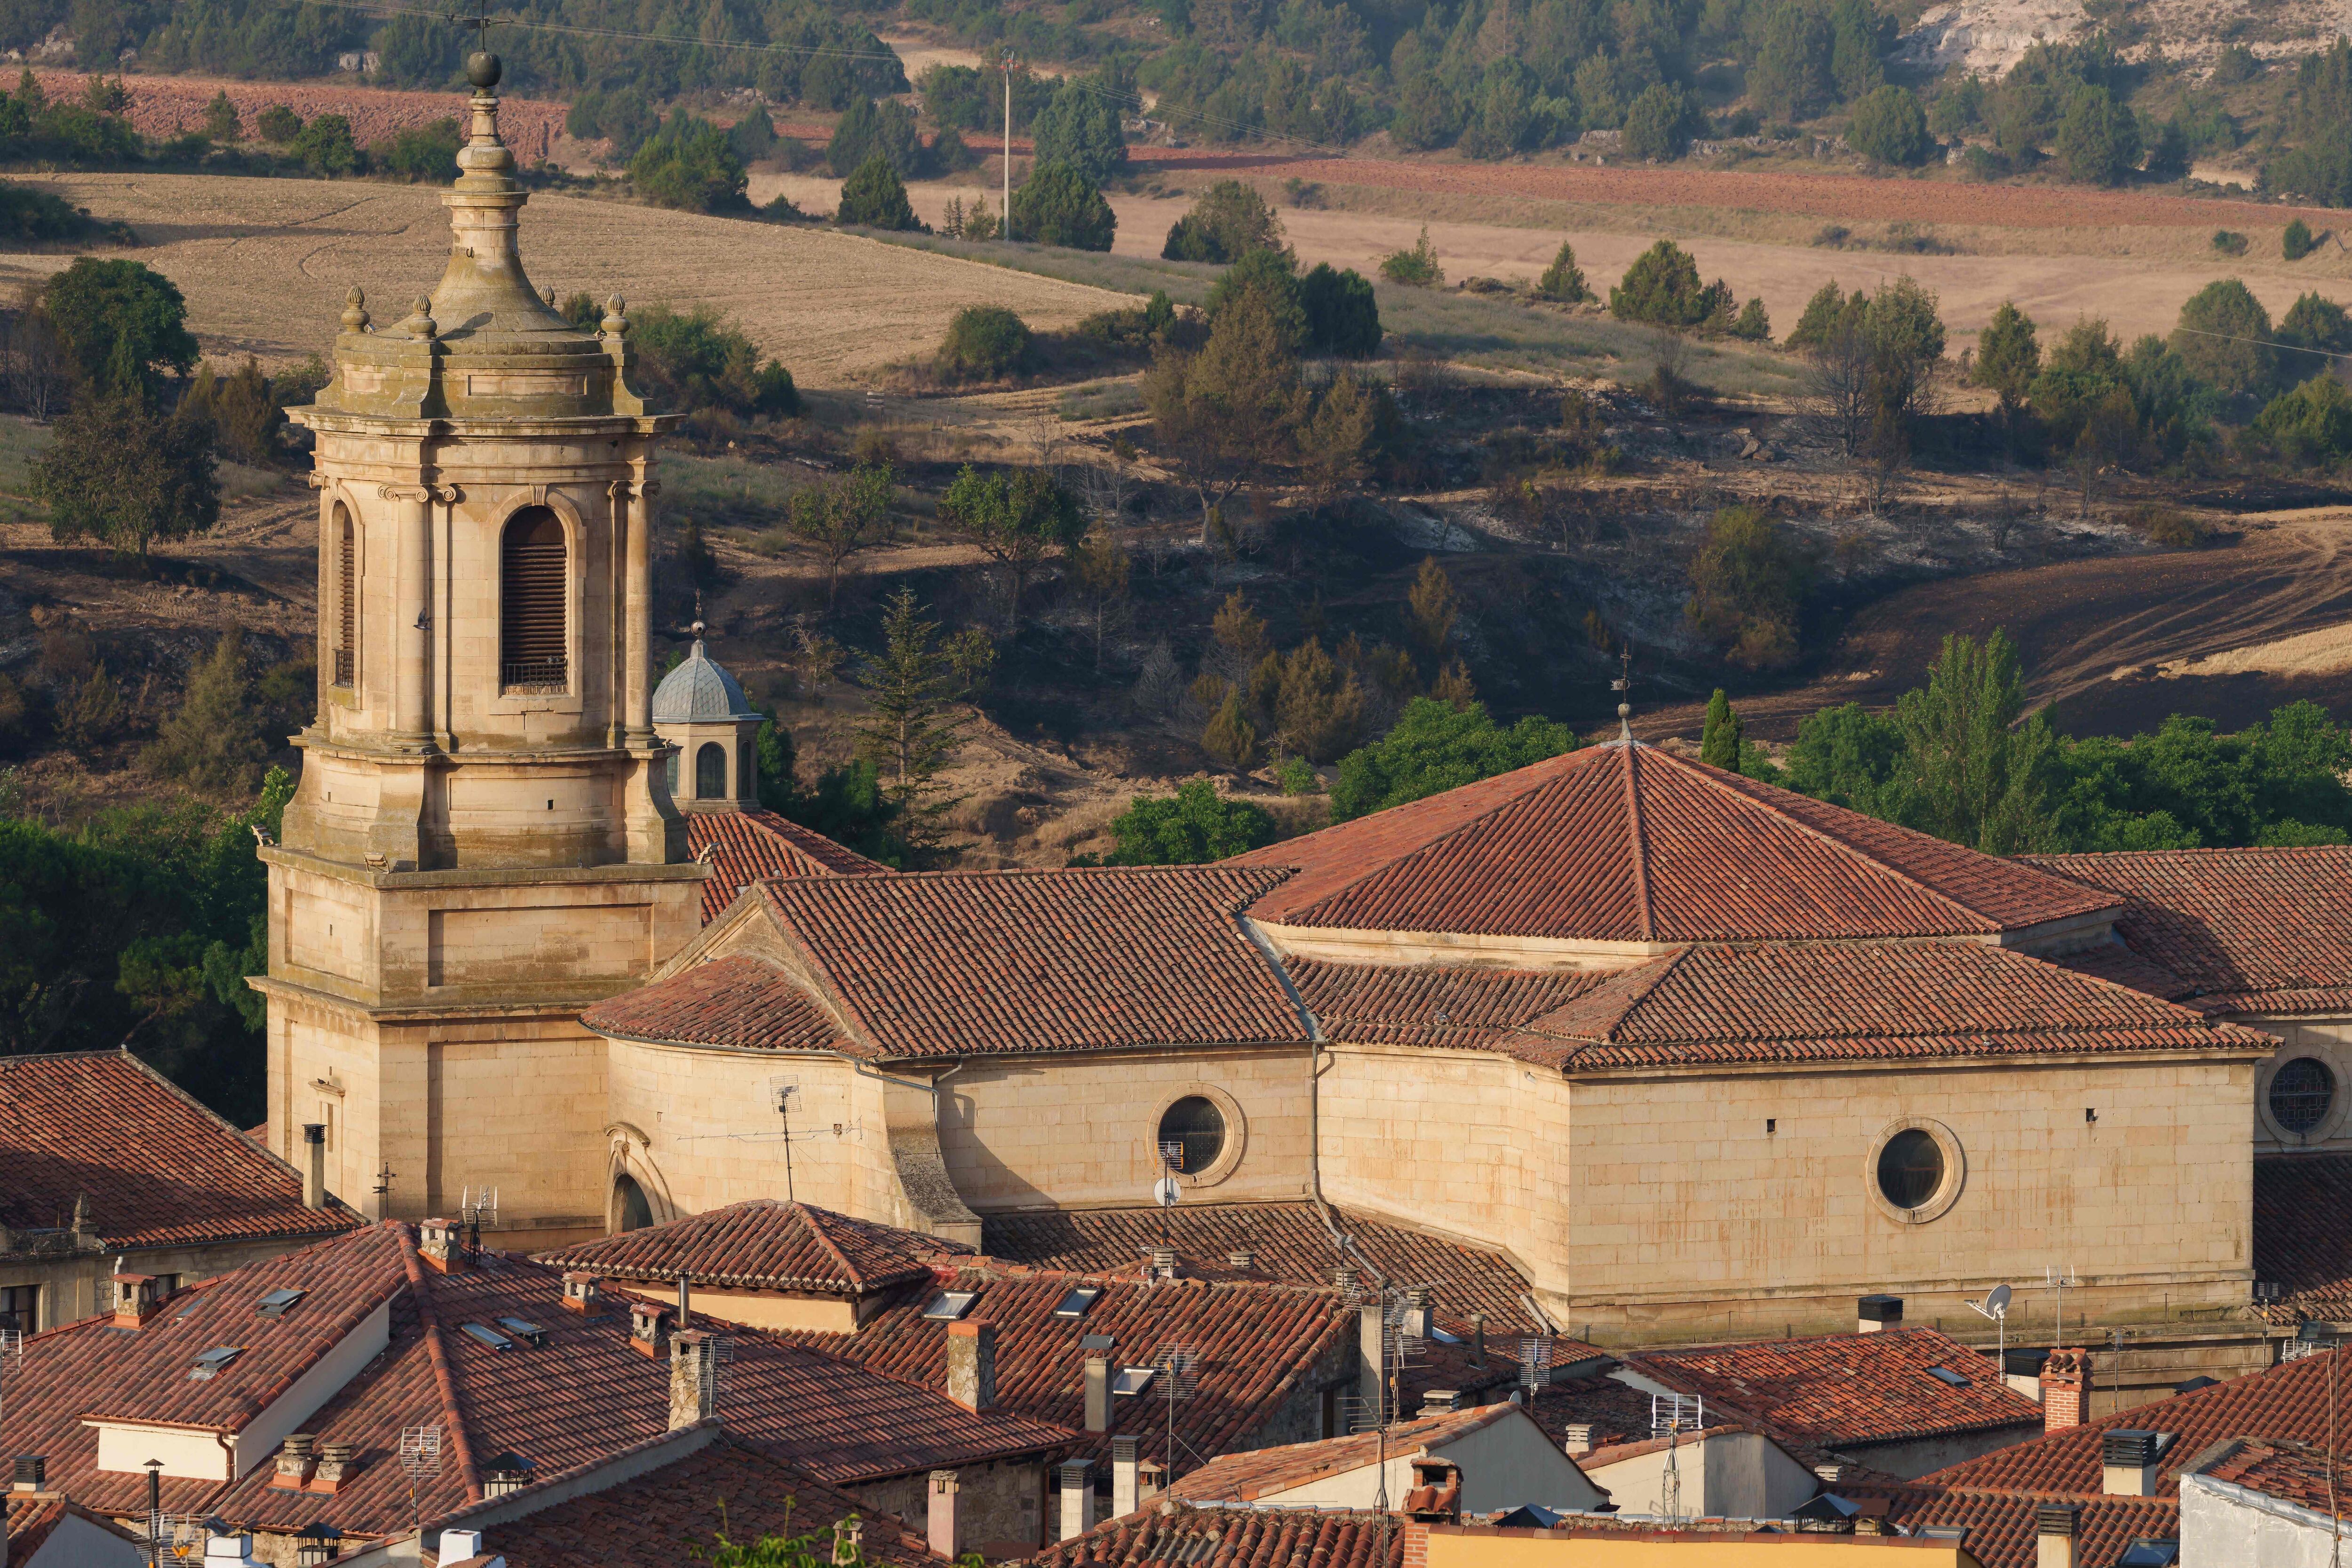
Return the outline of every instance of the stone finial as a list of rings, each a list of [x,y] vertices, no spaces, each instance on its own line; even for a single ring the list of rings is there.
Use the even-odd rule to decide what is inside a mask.
[[[365,296],[362,289],[355,283],[347,293],[345,307],[341,319],[341,324],[345,331],[356,332],[368,331],[372,319],[365,307]]]
[[[551,284],[541,287],[541,295],[542,301],[551,309],[556,307],[556,291]]]
[[[625,334],[630,325],[625,316],[625,300],[616,292],[606,300],[604,316],[599,326],[604,335],[618,338]]]
[[[406,325],[412,336],[430,340],[437,336],[437,324],[432,314],[432,301],[428,296],[419,295],[414,303],[410,319]]]

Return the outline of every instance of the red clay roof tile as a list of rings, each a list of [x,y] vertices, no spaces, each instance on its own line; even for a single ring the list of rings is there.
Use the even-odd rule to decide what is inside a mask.
[[[2081,885],[1642,746],[1616,744],[1585,750],[1244,855],[1226,864],[1298,867],[1298,874],[1252,906],[1256,917],[1294,926],[1633,942],[1755,941],[1987,934],[2095,912],[2116,901]]]
[[[778,876],[858,876],[890,873],[890,869],[770,810],[754,808],[737,811],[686,813],[689,853],[709,866],[701,903],[701,921],[707,925],[732,903],[741,888],[752,882]]]
[[[279,1238],[291,1242],[349,1231],[362,1222],[341,1205],[315,1210],[302,1206],[300,1174],[196,1102],[125,1051],[0,1057],[0,1166],[9,1173],[0,1191],[0,1225],[15,1230],[62,1229],[69,1224],[78,1196],[87,1195],[97,1236],[110,1251]]]
[[[1081,1568],[1092,1564],[1178,1563],[1189,1568],[1402,1568],[1406,1521],[1400,1515],[1335,1510],[1194,1508],[1170,1501],[1151,1505],[1024,1561],[1040,1568]]]
[[[2195,1459],[2193,1473],[2252,1490],[2325,1514],[2339,1515],[2352,1501],[2352,1457],[2330,1451],[2323,1445],[2283,1439],[2249,1437],[2226,1441],[2219,1454],[2209,1453]]]
[[[671,1282],[684,1274],[698,1285],[860,1296],[930,1276],[929,1257],[964,1249],[932,1237],[860,1220],[809,1205],[757,1198],[684,1218],[536,1255],[535,1261],[551,1268],[590,1271],[609,1279]]]
[[[1874,1333],[1834,1335],[1624,1354],[1627,1367],[1664,1385],[1804,1442],[1835,1449],[2013,1426],[2041,1426],[2042,1407],[2006,1386],[1993,1361],[1933,1329],[1916,1328]],[[1932,1374],[1939,1367],[1967,1380],[1958,1386]]]
[[[2255,1279],[2282,1285],[2282,1300],[2257,1304],[2257,1310],[2272,1323],[2293,1326],[2307,1318],[2352,1321],[2352,1154],[2309,1154],[2254,1161],[2252,1190],[2252,1261]]]
[[[1398,1044],[1470,1049],[1495,1049],[1508,1034],[1605,983],[1610,973],[1601,971],[1518,971],[1483,966],[1344,964],[1293,958],[1285,964],[1328,1039],[1370,1044]]]
[[[1415,1455],[1523,1414],[1518,1407],[1507,1402],[1392,1423],[1382,1432],[1367,1431],[1342,1436],[1222,1455],[1175,1481],[1166,1490],[1171,1499],[1201,1506],[1251,1501],[1377,1464],[1383,1454],[1391,1459]]]
[[[689,967],[676,974],[593,1005],[582,1016],[584,1026],[609,1037],[738,1049],[837,1050],[862,1056],[870,1053],[852,1043],[818,1000],[775,964],[756,956],[737,953]]]
[[[1839,1493],[1851,1499],[1885,1498],[1890,1505],[1886,1521],[1914,1531],[1937,1525],[1966,1527],[1965,1550],[1985,1568],[2036,1568],[2040,1560],[2034,1510],[2043,1502],[2066,1502],[2077,1507],[2075,1562],[2092,1568],[2114,1563],[2135,1541],[2179,1539],[2178,1499],[2143,1499],[2100,1496],[2063,1499],[2010,1492],[1909,1485],[1840,1485]]]

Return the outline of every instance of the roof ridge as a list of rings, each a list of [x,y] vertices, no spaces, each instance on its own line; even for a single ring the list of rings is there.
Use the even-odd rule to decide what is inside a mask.
[[[814,1210],[795,1201],[789,1205],[797,1218],[810,1228],[823,1247],[840,1266],[848,1280],[854,1285],[862,1289],[867,1282],[845,1252],[835,1241],[824,1224],[814,1216],[825,1211]]]
[[[1636,757],[1639,744],[1629,738],[1622,745],[1624,790],[1628,815],[1628,848],[1633,884],[1638,939],[1646,942],[1655,941],[1655,921],[1647,870],[1647,843]]]
[[[388,1223],[398,1240],[412,1294],[415,1297],[421,1328],[456,1457],[469,1504],[481,1502],[485,1494],[467,1436],[447,1349],[441,1334],[436,1305],[424,1276],[424,1266],[407,1225],[394,1220]]]
[[[1686,942],[1667,952],[1618,972],[1618,976],[1632,981],[1644,970],[1654,971],[1647,979],[1636,981],[1631,994],[1602,1033],[1596,1037],[1601,1043],[1624,1044],[1616,1032],[1622,1023],[1643,1005],[1658,986],[1688,958],[1699,944]],[[1562,1004],[1554,1013],[1572,1007],[1598,993],[1598,989]],[[1542,1033],[1533,1027],[1553,1015],[1549,1013],[1532,1020],[1526,1026],[1530,1032]],[[1585,1038],[1572,1036],[1549,1036],[1553,1038]]]
[[[1704,763],[1692,763],[1684,759],[1675,759],[1690,770],[1695,777],[1706,785],[1758,809],[1768,812],[1778,820],[1787,823],[1792,827],[1831,846],[1845,857],[1888,874],[1933,898],[1967,915],[1990,923],[1996,931],[2007,929],[2000,921],[1983,910],[1927,882],[1911,873],[1883,859],[1869,854],[1858,847],[1830,832],[1730,784],[1727,777],[1740,777],[1746,782],[1750,782],[1761,784],[1762,781],[1746,781],[1744,775],[1731,774],[1722,777],[1716,776],[1724,772]],[[1971,849],[1967,846],[1949,844],[1948,847],[1963,850],[1970,854],[1984,855],[1984,852]],[[1900,828],[1901,824],[1886,823],[1883,826]],[[1984,856],[1987,859],[2001,860],[1999,857]],[[1833,803],[1822,802],[1817,804],[1830,805]],[[1864,817],[1874,822],[1880,819]],[[1800,796],[1810,800],[1813,797]]]

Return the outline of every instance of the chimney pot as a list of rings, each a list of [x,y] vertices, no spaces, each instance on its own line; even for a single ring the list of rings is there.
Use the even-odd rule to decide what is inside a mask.
[[[1486,1364],[1486,1314],[1482,1312],[1474,1312],[1468,1317],[1472,1333],[1474,1364],[1483,1367]]]
[[[2149,1430],[2112,1428],[2102,1435],[2103,1493],[2113,1496],[2146,1497],[2155,1494],[2159,1458],[2166,1444],[2162,1435]]]
[[[996,1403],[996,1327],[987,1321],[968,1319],[950,1323],[947,1329],[947,1394],[950,1399],[975,1414],[992,1409]]]
[[[457,1233],[457,1227],[447,1219],[436,1217],[418,1221],[418,1252],[426,1263],[444,1274],[462,1271],[466,1266],[464,1247]]]
[[[303,1176],[303,1205],[307,1209],[321,1209],[327,1206],[325,1184],[325,1128],[323,1124],[303,1124],[302,1131],[306,1159]]]
[[[601,1279],[590,1273],[572,1270],[562,1275],[562,1305],[568,1310],[579,1315],[594,1315],[601,1310]]]
[[[355,1461],[356,1445],[347,1441],[331,1441],[320,1445],[317,1462],[307,1489],[315,1493],[332,1495],[358,1470]]]
[[[2080,1510],[2070,1504],[2044,1504],[2035,1508],[2036,1552],[2035,1568],[2076,1568],[2076,1552]]]
[[[631,1301],[630,1308],[631,1347],[650,1359],[667,1356],[672,1331],[673,1310],[667,1306],[638,1299]]]
[[[481,1555],[481,1531],[467,1530],[445,1530],[441,1534],[436,1561],[452,1563],[471,1560]]]
[[[155,1314],[161,1303],[153,1277],[145,1274],[121,1273],[111,1277],[115,1287],[114,1322],[115,1327],[136,1329]]]
[[[1887,1294],[1872,1294],[1859,1298],[1857,1305],[1857,1332],[1870,1333],[1900,1328],[1903,1320],[1904,1303],[1902,1297]]]
[[[1092,1468],[1090,1461],[1081,1459],[1067,1462],[1059,1467],[1061,1495],[1060,1541],[1068,1541],[1086,1534],[1094,1525],[1094,1492],[1091,1477]]]
[[[1113,1485],[1112,1517],[1123,1518],[1137,1512],[1144,1501],[1139,1490],[1139,1459],[1140,1439],[1133,1436],[1115,1436],[1110,1443]]]
[[[1827,1485],[1836,1485],[1842,1483],[1845,1477],[1847,1468],[1843,1462],[1826,1461],[1813,1467],[1817,1479]]]
[[[2092,1356],[2086,1349],[2054,1349],[2050,1352],[2040,1375],[2046,1433],[2082,1425],[2086,1416],[2091,1387]]]
[[[959,1500],[960,1485],[958,1473],[950,1468],[930,1471],[928,1493],[928,1544],[933,1552],[951,1561],[961,1556],[962,1550]]]
[[[15,1456],[12,1489],[21,1491],[39,1491],[45,1489],[46,1473],[46,1458],[44,1455],[30,1454]]]
[[[1251,1269],[1255,1268],[1255,1254],[1253,1249],[1243,1247],[1232,1249],[1228,1254],[1228,1262],[1231,1267],[1237,1269]]]
[[[1109,1431],[1111,1401],[1108,1361],[1105,1357],[1090,1356],[1084,1363],[1085,1420],[1087,1431],[1097,1433]]]
[[[669,1430],[678,1431],[715,1414],[716,1370],[713,1361],[718,1344],[712,1336],[701,1331],[681,1330],[669,1336],[671,1373],[670,1388]]]
[[[1594,1425],[1588,1423],[1570,1423],[1565,1426],[1563,1450],[1570,1458],[1581,1457],[1591,1452],[1594,1447]]]
[[[1461,1395],[1458,1390],[1431,1389],[1423,1392],[1421,1412],[1424,1415],[1452,1413],[1461,1408]]]
[[[299,1432],[289,1434],[283,1441],[270,1485],[274,1489],[299,1490],[305,1489],[317,1466],[316,1435]]]

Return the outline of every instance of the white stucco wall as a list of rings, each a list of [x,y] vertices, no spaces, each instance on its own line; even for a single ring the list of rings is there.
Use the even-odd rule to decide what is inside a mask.
[[[1748,1431],[1695,1434],[1674,1450],[1680,1491],[1679,1511],[1686,1515],[1760,1519],[1783,1518],[1816,1494],[1816,1479],[1811,1471],[1769,1439]],[[1586,1465],[1592,1483],[1607,1489],[1622,1513],[1661,1514],[1667,1451],[1662,1447],[1605,1466]]]
[[[2337,1560],[2335,1530],[2326,1514],[2210,1478],[2191,1475],[2180,1479],[2180,1568],[2329,1568]]]

